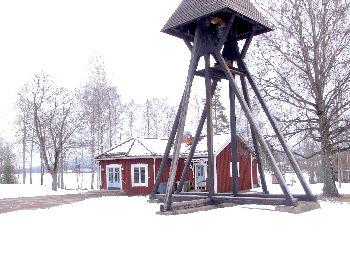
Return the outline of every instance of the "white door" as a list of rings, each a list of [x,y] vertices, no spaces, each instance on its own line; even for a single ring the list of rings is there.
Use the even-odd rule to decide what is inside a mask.
[[[107,189],[111,188],[112,189],[121,189],[121,165],[110,165],[106,167],[107,183]]]
[[[206,185],[205,166],[202,164],[195,164],[195,190],[197,191],[206,190]]]

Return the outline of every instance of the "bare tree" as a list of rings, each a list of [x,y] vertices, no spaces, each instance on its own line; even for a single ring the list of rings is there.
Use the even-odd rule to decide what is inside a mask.
[[[34,129],[34,136],[39,148],[42,160],[46,168],[50,173],[52,177],[52,189],[57,191],[57,176],[59,169],[59,165],[62,155],[66,149],[70,147],[72,143],[71,139],[81,124],[79,112],[79,106],[77,106],[76,95],[71,91],[61,88],[55,86],[48,75],[43,72],[35,75],[33,80],[25,86],[25,91],[23,97],[27,103],[31,105],[30,110],[32,117],[32,125]]]
[[[23,91],[27,88],[22,88],[18,95],[18,99],[16,105],[17,111],[17,115],[16,124],[18,128],[17,129],[17,134],[16,134],[21,144],[22,148],[22,169],[23,179],[22,183],[25,184],[26,180],[26,160],[27,148],[28,140],[32,125],[31,124],[31,114],[29,101],[27,101],[23,95]]]
[[[170,105],[167,98],[159,98],[155,98],[147,99],[143,107],[144,107],[143,118],[141,124],[141,130],[145,130],[142,133],[143,136],[151,138],[163,138],[168,137],[171,131],[173,121],[175,117],[176,112],[174,107]],[[135,111],[135,107],[134,109],[129,109]]]
[[[263,69],[256,75],[260,75],[259,80],[272,108],[275,106],[276,115],[284,127],[285,134],[294,141],[301,141],[308,139],[316,142],[320,145],[318,150],[312,155],[320,155],[324,180],[323,193],[328,196],[337,196],[338,192],[334,182],[334,175],[331,157],[335,152],[348,149],[350,141],[349,136],[349,129],[350,87],[349,83],[350,75],[350,22],[349,15],[350,7],[348,1],[344,0],[286,0],[281,2],[277,1],[270,1],[266,6],[262,6],[277,29],[273,33],[265,34],[256,45],[262,52],[254,52],[254,60],[259,59],[256,68]]]
[[[89,149],[93,176],[91,184],[91,187],[93,187],[95,168],[94,157],[113,145],[114,144],[119,141],[122,127],[122,119],[123,107],[120,100],[120,96],[115,85],[111,84],[108,79],[104,62],[103,57],[96,56],[91,59],[90,64],[90,74],[87,83],[84,85],[81,96],[81,100],[84,112],[84,120],[86,123],[87,128],[83,131],[87,138],[84,142]],[[81,142],[80,149],[83,145]]]

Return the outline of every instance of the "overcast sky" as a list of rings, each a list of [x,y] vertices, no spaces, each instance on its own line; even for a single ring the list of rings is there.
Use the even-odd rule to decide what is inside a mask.
[[[12,0],[10,1],[0,1],[0,25],[1,29],[0,52],[0,132],[3,137],[13,139],[14,106],[18,89],[27,81],[31,80],[34,73],[43,70],[52,76],[56,84],[69,88],[80,87],[86,80],[87,76],[89,59],[95,54],[102,55],[105,59],[110,79],[116,84],[124,100],[134,99],[139,102],[143,102],[146,97],[157,96],[167,96],[172,104],[177,104],[180,99],[185,83],[190,54],[184,43],[178,39],[159,32],[176,8],[182,0],[136,0],[132,1],[106,0],[91,1],[83,0]]]

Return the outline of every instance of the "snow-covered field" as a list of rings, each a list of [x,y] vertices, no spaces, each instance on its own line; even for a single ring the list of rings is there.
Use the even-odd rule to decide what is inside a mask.
[[[64,183],[65,188],[69,190],[84,189],[90,189],[91,187],[91,183],[93,183],[94,188],[97,188],[97,174],[95,174],[93,178],[91,173],[64,173],[63,177]],[[49,189],[51,188],[52,180],[51,174],[47,173],[45,173],[43,179],[43,186]],[[39,173],[33,173],[32,176],[32,184],[35,185],[40,186],[41,184],[41,174]],[[22,184],[23,182],[23,174],[17,174],[15,175],[18,181],[18,183]],[[25,184],[30,184],[30,179],[29,174],[27,174]]]
[[[159,205],[147,203],[147,197],[104,197],[43,210],[21,211],[0,215],[0,261],[118,261],[276,261],[350,261],[347,253],[350,228],[347,221],[350,216],[350,205],[346,203],[342,204],[322,202],[322,209],[297,215],[270,211],[268,207],[240,206],[178,216],[162,216],[154,214],[159,210]]]
[[[164,216],[156,215],[160,205],[148,203],[146,197],[121,197],[104,197],[46,209],[17,211],[0,215],[0,261],[36,261],[170,261],[267,261],[271,262],[326,261],[349,261],[347,240],[350,235],[350,227],[347,222],[350,217],[350,203],[334,203],[321,201],[322,208],[298,215],[273,211],[273,207],[265,206],[246,205],[176,216]],[[36,185],[0,185],[0,195],[6,186],[10,186],[9,192],[17,187],[14,196],[24,194],[24,187],[34,195],[40,195],[53,192]],[[350,195],[350,184],[343,184],[339,192]],[[322,184],[310,185],[314,193],[319,194],[322,189]],[[270,193],[280,193],[279,186],[269,184]],[[301,192],[300,185],[296,184],[290,190],[295,193]],[[68,193],[75,192],[68,189]]]

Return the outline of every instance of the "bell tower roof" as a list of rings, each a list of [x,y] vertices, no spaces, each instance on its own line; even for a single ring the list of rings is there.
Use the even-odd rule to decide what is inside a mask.
[[[162,32],[182,38],[187,38],[190,30],[197,21],[208,16],[219,14],[220,15],[227,16],[231,14],[235,15],[234,27],[237,32],[238,39],[246,39],[254,26],[256,35],[272,31],[271,27],[265,18],[253,5],[249,0],[183,0],[182,2],[164,26]]]

